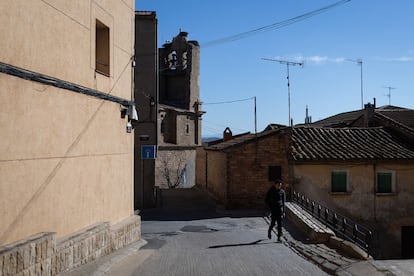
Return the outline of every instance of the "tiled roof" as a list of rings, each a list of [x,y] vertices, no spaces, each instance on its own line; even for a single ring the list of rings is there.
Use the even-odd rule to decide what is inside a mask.
[[[267,130],[260,132],[256,134],[250,133],[250,132],[235,136],[233,136],[233,139],[224,142],[216,143],[211,144],[204,149],[211,150],[217,150],[217,151],[229,149],[235,146],[239,146],[247,142],[257,139],[261,139],[262,137],[274,134],[277,135],[285,134],[289,127],[282,127],[277,129],[271,130]]]
[[[414,110],[405,108],[387,105],[381,107],[375,108],[374,112],[375,114],[374,116],[378,114],[395,122],[404,126],[414,129]],[[341,113],[332,116],[312,123],[312,126],[331,127],[344,127],[353,126],[354,121],[355,122],[364,115],[364,110],[359,110]],[[381,116],[377,117],[381,119]]]
[[[414,128],[414,110],[399,107],[391,106],[384,106],[379,108],[378,107],[375,111],[375,112],[380,114],[393,120],[401,124],[411,128]]]
[[[403,145],[394,140],[391,135],[382,128],[326,128],[300,127],[292,129],[291,157],[297,161],[312,161],[347,160],[414,160],[414,152],[410,150]]]
[[[345,127],[350,125],[364,114],[364,110],[355,110],[357,111],[353,111],[337,114],[332,116],[312,123],[313,126],[334,127]]]
[[[205,149],[212,150],[224,150],[231,147],[238,145],[242,143],[250,140],[254,138],[255,136],[256,135],[249,133],[244,134],[246,135],[235,136],[230,140],[218,143],[212,143],[214,144],[209,146]]]

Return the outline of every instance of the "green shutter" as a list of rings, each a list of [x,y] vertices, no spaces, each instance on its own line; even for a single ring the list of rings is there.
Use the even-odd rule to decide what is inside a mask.
[[[386,172],[378,172],[377,175],[377,193],[391,193],[392,191],[392,173]]]
[[[345,172],[340,172],[336,171],[338,172],[332,172],[331,182],[332,184],[332,191],[333,193],[340,192],[347,192],[347,173]]]

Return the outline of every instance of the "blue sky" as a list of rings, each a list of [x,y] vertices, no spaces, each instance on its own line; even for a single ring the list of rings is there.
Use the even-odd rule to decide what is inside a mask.
[[[180,29],[189,33],[189,39],[198,41],[201,46],[200,71],[200,96],[203,103],[203,110],[207,112],[203,117],[203,136],[220,136],[227,126],[236,134],[248,131],[254,132],[254,97],[256,97],[257,117],[257,129],[261,132],[269,123],[288,124],[289,113],[286,65],[261,59],[263,58],[304,62],[304,67],[290,66],[290,110],[294,125],[304,122],[306,105],[313,122],[338,113],[361,109],[361,66],[349,60],[362,59],[364,104],[376,100],[377,106],[389,105],[389,91],[392,105],[413,109],[414,63],[414,0],[353,0],[346,2],[335,0],[291,0],[287,1],[267,0],[136,0],[136,10],[156,11],[158,20],[158,37],[160,46],[177,35]],[[207,43],[212,41],[278,23],[339,2],[337,6],[317,15],[284,27],[246,37],[242,39],[213,45]],[[210,103],[233,102],[222,104]]]

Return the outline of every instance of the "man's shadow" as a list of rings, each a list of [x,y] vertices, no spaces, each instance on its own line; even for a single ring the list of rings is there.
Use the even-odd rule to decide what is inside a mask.
[[[260,239],[258,240],[253,242],[247,243],[228,244],[224,245],[216,245],[208,247],[208,249],[213,249],[217,248],[230,247],[249,246],[254,245],[263,245],[277,243],[281,243],[279,242],[271,242],[273,241],[267,242],[263,242],[261,241],[266,241],[266,239]]]

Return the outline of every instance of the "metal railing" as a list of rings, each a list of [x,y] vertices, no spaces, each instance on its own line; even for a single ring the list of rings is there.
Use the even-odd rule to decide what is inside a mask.
[[[333,230],[337,236],[344,239],[357,244],[360,248],[369,253],[372,236],[372,232],[367,228],[336,212],[332,210],[327,207],[323,206],[299,193],[294,191],[292,197],[292,201],[298,204],[305,210],[309,212],[314,217],[324,224],[329,228]]]

